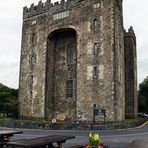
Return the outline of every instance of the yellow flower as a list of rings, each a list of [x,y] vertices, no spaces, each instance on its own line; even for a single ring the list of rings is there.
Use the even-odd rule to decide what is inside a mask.
[[[96,135],[95,133],[92,137],[92,145],[97,146],[102,143],[100,137],[98,136],[100,135],[96,133]]]
[[[97,141],[101,138],[99,138],[99,134],[94,134],[92,138],[93,141]]]

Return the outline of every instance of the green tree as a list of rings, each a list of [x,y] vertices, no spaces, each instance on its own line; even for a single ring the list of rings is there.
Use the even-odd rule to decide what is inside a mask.
[[[138,108],[139,112],[143,112],[148,113],[148,77],[146,77],[143,82],[139,85],[139,89],[138,100]]]
[[[16,89],[12,89],[0,83],[0,114],[1,112],[4,116],[5,117],[17,117],[18,115],[18,90]]]

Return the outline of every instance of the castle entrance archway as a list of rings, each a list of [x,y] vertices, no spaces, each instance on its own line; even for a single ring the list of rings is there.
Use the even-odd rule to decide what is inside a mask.
[[[47,118],[50,119],[56,118],[58,120],[71,120],[71,121],[75,120],[76,112],[76,68],[77,62],[76,37],[76,31],[73,29],[65,28],[67,29],[59,29],[49,34],[48,39],[47,50],[46,71],[46,92],[45,113]]]

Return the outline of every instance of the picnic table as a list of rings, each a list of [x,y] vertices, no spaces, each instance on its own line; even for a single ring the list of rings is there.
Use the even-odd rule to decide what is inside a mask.
[[[7,141],[7,146],[14,148],[16,147],[31,148],[41,148],[45,147],[52,148],[63,148],[63,145],[66,141],[67,140],[75,138],[75,136],[61,135],[52,135],[48,136],[42,137],[30,139],[25,139],[8,142]],[[54,145],[56,142],[57,146],[57,147]]]
[[[19,134],[24,133],[22,131],[10,130],[0,130],[0,147],[4,147],[3,146],[6,142],[10,141],[10,140],[13,136],[15,134]]]

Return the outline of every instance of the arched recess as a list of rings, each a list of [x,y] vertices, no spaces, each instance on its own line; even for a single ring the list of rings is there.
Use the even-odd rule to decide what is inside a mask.
[[[66,28],[62,29],[59,29],[52,32],[48,35],[47,44],[47,48],[46,69],[46,80],[45,93],[46,91],[45,100],[45,115],[47,119],[51,119],[55,118],[58,120],[66,120],[75,121],[76,117],[76,92],[77,88],[76,81],[77,77],[76,73],[77,59],[77,48],[76,50],[77,35],[75,30],[70,28]]]

